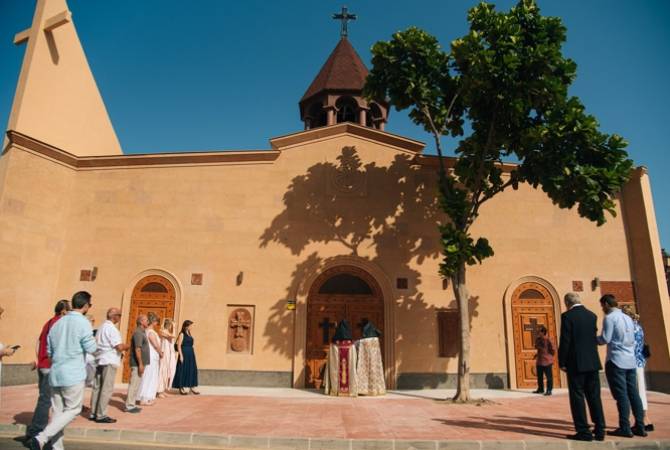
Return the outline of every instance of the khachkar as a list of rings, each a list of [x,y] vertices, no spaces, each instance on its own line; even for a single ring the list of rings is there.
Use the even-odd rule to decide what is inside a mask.
[[[251,353],[252,320],[252,316],[250,310],[244,307],[240,307],[231,311],[228,323],[229,323],[228,339],[229,345],[229,352],[242,353]]]

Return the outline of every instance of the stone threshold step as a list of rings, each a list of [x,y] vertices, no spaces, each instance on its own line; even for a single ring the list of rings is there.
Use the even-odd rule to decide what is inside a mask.
[[[670,440],[655,440],[647,438],[637,438],[628,440],[597,442],[523,440],[492,441],[466,440],[445,440],[347,439],[306,438],[244,436],[203,433],[151,431],[124,429],[110,429],[75,427],[70,427],[65,430],[65,438],[101,442],[115,442],[131,444],[147,443],[230,449],[321,450],[580,450],[603,449],[670,450]],[[0,424],[0,434],[10,436],[25,435],[26,426],[21,424]]]

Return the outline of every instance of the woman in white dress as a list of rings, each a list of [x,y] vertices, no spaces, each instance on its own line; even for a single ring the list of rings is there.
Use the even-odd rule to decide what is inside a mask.
[[[166,398],[165,392],[171,388],[173,378],[175,373],[177,360],[174,344],[175,337],[174,328],[174,323],[171,319],[165,318],[159,332],[160,336],[161,350],[163,355],[160,361],[159,367],[158,398]]]
[[[159,361],[162,356],[162,352],[158,335],[154,329],[155,325],[160,321],[156,314],[149,312],[148,316],[149,326],[146,331],[150,349],[150,363],[146,366],[140,382],[138,390],[138,399],[143,406],[149,406],[153,405],[157,393],[159,374]]]

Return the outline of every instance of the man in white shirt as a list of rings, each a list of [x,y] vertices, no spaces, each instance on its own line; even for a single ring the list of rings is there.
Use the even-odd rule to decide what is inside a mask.
[[[116,325],[120,322],[121,312],[119,308],[110,308],[107,312],[107,319],[99,329],[96,336],[97,345],[99,350],[96,357],[97,366],[91,399],[91,410],[89,419],[101,423],[115,423],[116,419],[111,418],[107,414],[108,405],[113,391],[116,372],[121,362],[121,353],[130,347],[122,342],[121,335]]]

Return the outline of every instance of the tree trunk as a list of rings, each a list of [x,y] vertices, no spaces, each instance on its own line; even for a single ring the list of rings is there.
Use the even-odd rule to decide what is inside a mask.
[[[466,267],[464,263],[460,266],[458,273],[452,276],[452,283],[455,296],[458,304],[460,323],[461,344],[459,356],[457,392],[453,399],[456,402],[466,402],[470,400],[470,367],[469,363],[470,355],[470,336],[469,303],[469,297],[466,284]]]

